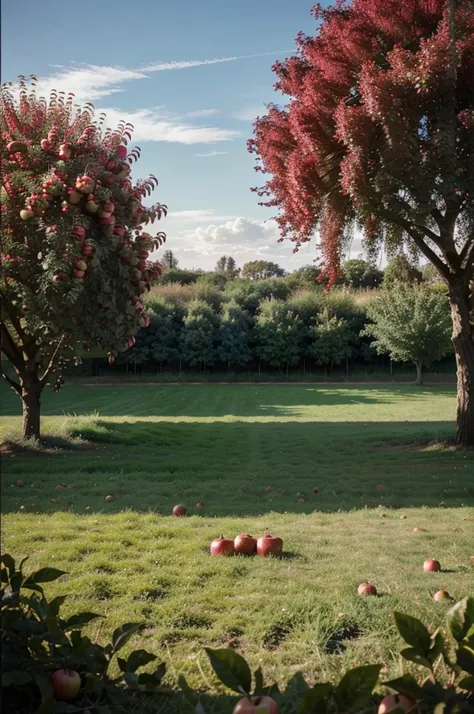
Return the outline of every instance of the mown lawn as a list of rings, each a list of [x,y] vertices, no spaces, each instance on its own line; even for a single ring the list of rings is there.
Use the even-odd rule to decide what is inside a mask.
[[[399,674],[398,641],[391,613],[395,608],[419,616],[434,627],[443,622],[447,605],[433,602],[432,594],[443,586],[457,599],[474,592],[474,570],[468,558],[474,553],[474,454],[441,445],[452,436],[456,397],[452,387],[259,385],[147,386],[134,385],[115,387],[67,387],[58,395],[45,393],[43,428],[47,449],[19,448],[20,408],[14,395],[1,390],[0,433],[4,442],[3,477],[3,548],[18,557],[31,554],[31,568],[52,563],[69,573],[47,590],[52,595],[71,593],[65,611],[84,609],[107,614],[103,637],[121,622],[143,620],[148,626],[130,644],[156,653],[168,663],[168,683],[174,685],[182,672],[191,684],[210,694],[218,691],[203,651],[203,646],[234,646],[280,685],[292,677],[291,690],[298,689],[298,671],[314,682],[334,678],[354,663],[383,662],[391,675]],[[285,555],[280,561],[243,558],[215,559],[207,554],[209,542],[222,533],[231,537],[241,532],[274,533],[283,536]],[[382,597],[362,600],[355,595],[358,583],[367,580],[375,583]],[[424,575],[421,565],[427,557],[440,559],[443,570],[440,574]],[[192,515],[185,520],[169,516],[176,502],[187,505]],[[225,698],[206,703],[207,711],[224,712],[230,705]],[[157,711],[182,711],[168,702]],[[289,695],[281,711],[294,712]],[[298,491],[305,494],[305,503],[295,503]],[[108,493],[117,498],[112,504],[104,501]],[[202,511],[194,507],[201,500],[205,505]]]

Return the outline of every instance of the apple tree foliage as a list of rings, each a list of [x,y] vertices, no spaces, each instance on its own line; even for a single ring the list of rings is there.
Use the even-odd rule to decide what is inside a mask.
[[[285,95],[286,106],[269,105],[267,114],[257,119],[249,149],[259,157],[256,168],[269,178],[257,192],[268,206],[276,208],[281,237],[293,240],[296,250],[318,231],[325,276],[331,285],[338,279],[342,251],[352,237],[355,223],[364,231],[366,249],[374,256],[384,243],[390,253],[404,246],[412,253],[421,254],[435,266],[447,286],[452,316],[452,334],[458,373],[457,440],[460,445],[474,445],[474,329],[470,316],[474,261],[474,0],[341,0],[331,7],[316,5],[312,13],[319,24],[315,36],[298,35],[298,53],[275,65],[276,89]]]
[[[393,361],[407,361],[415,363],[417,370],[417,384],[422,384],[422,371],[424,366],[428,367],[434,362],[441,359],[453,349],[450,338],[451,326],[448,302],[446,296],[430,285],[414,285],[401,283],[390,290],[383,291],[367,305],[367,314],[371,321],[364,329],[362,334],[374,338],[373,345],[379,354],[388,353]]]
[[[1,305],[1,347],[15,374],[2,374],[23,401],[24,437],[40,437],[40,396],[45,385],[50,382],[57,388],[61,387],[63,366],[79,351],[100,345],[112,358],[133,345],[137,331],[150,322],[141,299],[161,272],[160,263],[150,261],[150,254],[164,241],[164,234],[151,235],[142,228],[167,214],[162,204],[144,206],[144,202],[158,183],[155,177],[131,182],[131,169],[141,150],[128,148],[132,126],[121,122],[117,129],[104,128],[105,116],[95,117],[92,105],[74,106],[73,96],[53,91],[48,101],[36,94],[34,77],[31,86],[22,77],[18,86],[2,85],[0,103],[2,182],[1,188],[2,208],[0,293]]]

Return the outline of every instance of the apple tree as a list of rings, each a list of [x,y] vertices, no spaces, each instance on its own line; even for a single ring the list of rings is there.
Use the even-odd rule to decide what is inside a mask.
[[[421,254],[435,266],[447,286],[452,320],[452,340],[456,356],[458,380],[457,440],[460,445],[474,445],[474,330],[470,313],[474,263],[474,0],[339,0],[334,7],[315,6],[313,13],[320,26],[315,36],[298,35],[299,53],[273,66],[277,77],[276,89],[286,95],[287,106],[270,105],[267,114],[257,119],[248,149],[258,155],[257,169],[269,176],[264,186],[257,191],[267,205],[275,207],[282,238],[292,239],[296,249],[318,231],[327,279],[331,285],[338,279],[341,255],[352,236],[354,223],[363,229],[366,249],[374,256],[384,244],[390,253],[405,247],[411,254]]]
[[[116,130],[104,129],[104,115],[95,120],[92,104],[79,108],[73,104],[73,96],[53,91],[48,101],[36,95],[33,77],[31,87],[20,77],[19,91],[10,84],[1,86],[0,155],[2,163],[2,225],[0,240],[1,349],[13,369],[1,373],[22,400],[25,438],[40,438],[40,401],[43,388],[50,382],[57,390],[63,382],[62,374],[68,360],[77,359],[78,353],[97,345],[109,353],[110,360],[133,345],[138,329],[149,324],[141,298],[161,272],[160,263],[150,261],[150,254],[165,240],[162,232],[153,237],[141,228],[166,214],[166,207],[159,204],[145,206],[144,202],[158,183],[155,177],[133,183],[130,177],[132,165],[139,157],[139,149],[128,150],[132,125],[121,123]]]

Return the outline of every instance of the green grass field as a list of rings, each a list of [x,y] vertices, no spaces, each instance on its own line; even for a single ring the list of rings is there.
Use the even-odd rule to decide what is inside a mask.
[[[69,573],[46,590],[50,595],[70,594],[65,611],[90,610],[108,615],[102,637],[122,622],[142,620],[148,625],[130,644],[159,654],[168,664],[168,683],[173,686],[182,672],[205,695],[219,692],[203,651],[203,646],[235,646],[255,667],[262,666],[267,680],[292,681],[283,712],[292,712],[292,691],[297,689],[300,671],[312,682],[336,678],[352,664],[384,662],[387,676],[399,674],[398,639],[391,616],[394,608],[416,615],[435,627],[443,623],[447,606],[433,601],[433,593],[444,586],[456,599],[474,593],[474,570],[468,557],[474,553],[474,454],[442,445],[454,433],[455,393],[452,387],[275,385],[131,386],[66,387],[59,395],[47,392],[43,400],[45,448],[19,447],[20,405],[14,394],[1,390],[0,433],[4,444],[3,477],[3,549],[18,557],[31,555],[30,566],[56,565]],[[234,557],[225,560],[208,556],[209,541],[223,533],[229,537],[242,532],[279,534],[283,537],[285,554],[281,560]],[[376,584],[381,597],[363,600],[356,596],[357,585],[366,579]],[[225,712],[233,698],[221,697],[206,703],[206,711]],[[441,574],[423,574],[423,561],[430,556],[441,560]],[[191,515],[183,520],[169,516],[175,503],[187,504]],[[152,711],[184,711],[168,702]],[[296,503],[296,493],[305,493],[305,503]],[[104,502],[108,493],[117,498],[112,504]],[[194,505],[201,500],[206,506],[199,512]]]

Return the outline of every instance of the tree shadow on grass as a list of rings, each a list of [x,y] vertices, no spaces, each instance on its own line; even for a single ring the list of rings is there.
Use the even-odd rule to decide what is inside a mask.
[[[413,507],[459,507],[474,504],[474,455],[472,451],[458,451],[441,443],[453,435],[453,422],[286,422],[282,423],[216,422],[142,422],[118,423],[100,419],[97,444],[91,432],[87,449],[42,454],[40,458],[5,458],[3,466],[4,487],[3,512],[17,512],[22,505],[25,512],[116,513],[123,510],[169,514],[176,503],[185,503],[191,515],[208,517],[233,516],[259,516],[270,513],[310,514],[315,511],[334,512],[366,508],[397,509]],[[26,489],[15,488],[18,479],[24,481]],[[106,495],[114,495],[114,501],[105,503]],[[57,493],[58,483],[67,487]]]
[[[57,395],[45,389],[42,399],[42,416],[64,416],[70,414],[89,414],[93,408],[103,416],[156,417],[221,417],[225,416],[248,417],[295,416],[299,410],[306,411],[310,407],[331,407],[367,405],[389,405],[402,399],[411,401],[434,394],[441,397],[454,396],[455,388],[422,388],[411,385],[359,385],[313,386],[293,384],[287,385],[214,385],[210,384],[181,386],[127,384],[123,386],[99,386],[92,388],[77,386],[68,386]],[[1,403],[0,416],[20,416],[21,404],[17,396],[0,384]]]

